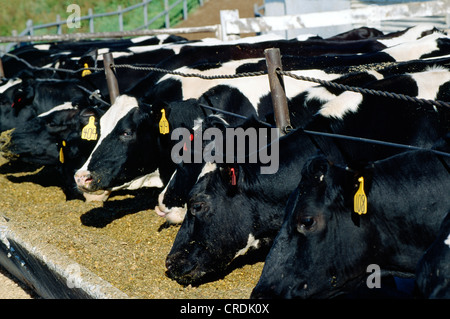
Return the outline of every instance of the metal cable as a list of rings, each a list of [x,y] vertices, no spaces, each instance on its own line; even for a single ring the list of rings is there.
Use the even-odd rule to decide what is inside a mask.
[[[382,97],[386,97],[405,101],[414,103],[425,104],[433,106],[445,107],[450,108],[450,103],[444,101],[424,99],[396,93],[364,88],[357,87],[340,84],[333,82],[310,77],[297,75],[287,71],[282,71],[278,70],[277,72],[278,74],[288,76],[298,80],[300,80],[317,83],[323,86],[342,90],[355,92],[363,94],[368,94],[377,96]]]
[[[316,83],[326,87],[365,94],[396,99],[413,103],[424,104],[441,107],[450,108],[450,103],[444,101],[424,99],[396,93],[345,85],[333,82],[305,76],[297,75],[288,71],[276,70],[279,75],[288,76],[297,80],[306,81]],[[231,79],[247,77],[259,76],[267,74],[267,71],[246,72],[228,75],[204,75],[196,73],[187,73],[148,66],[139,66],[127,64],[115,64],[110,66],[113,68],[127,68],[142,71],[158,72],[185,77],[195,77],[207,80],[224,79]],[[91,67],[87,68],[81,68],[77,70],[72,70],[56,68],[42,68],[33,66],[26,61],[10,53],[5,53],[5,55],[12,57],[22,62],[32,69],[37,70],[49,70],[58,72],[77,73],[85,70],[96,71],[104,71],[104,68]]]

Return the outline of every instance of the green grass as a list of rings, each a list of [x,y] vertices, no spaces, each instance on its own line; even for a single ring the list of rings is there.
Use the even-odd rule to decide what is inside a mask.
[[[142,0],[57,0],[0,0],[0,35],[5,36],[11,35],[12,30],[16,30],[19,33],[26,28],[26,20],[32,19],[34,25],[48,23],[56,21],[56,15],[59,14],[62,21],[66,20],[72,12],[66,12],[68,5],[73,3],[79,5],[81,10],[81,16],[87,15],[89,7],[93,9],[93,14],[117,11],[117,7],[120,5],[125,8],[138,3],[142,3]],[[94,32],[102,32],[119,31],[118,15],[108,17],[96,18],[94,21]],[[144,20],[143,7],[134,10],[123,15],[124,30],[132,30],[144,24]],[[148,13],[149,21],[159,13],[164,10],[164,0],[154,0],[149,4]],[[174,26],[183,19],[183,7],[181,2],[170,14],[171,26]],[[76,28],[70,29],[64,24],[62,29],[63,33],[82,32],[89,32],[89,21],[84,19],[81,23],[81,28]],[[149,28],[156,29],[164,27],[164,16],[153,23]],[[38,30],[34,34],[52,34],[56,33],[56,27]],[[188,0],[188,9],[189,11],[199,6],[198,0]],[[170,5],[177,0],[169,0]]]

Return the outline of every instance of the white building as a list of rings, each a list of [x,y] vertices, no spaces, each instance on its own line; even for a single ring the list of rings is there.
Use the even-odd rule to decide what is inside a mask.
[[[429,0],[416,1],[406,0],[265,0],[265,7],[264,16],[274,16],[291,15],[318,12],[336,11],[359,8],[370,5],[385,5],[412,2],[424,2]],[[427,17],[413,18],[388,21],[373,21],[364,24],[364,26],[373,27],[377,28],[384,32],[391,32],[422,23],[431,23],[440,28],[447,29],[450,23],[450,17],[443,13],[442,15]],[[338,26],[315,28],[309,28],[285,31],[279,33],[289,38],[302,34],[317,34],[323,37],[327,37],[335,35],[363,25],[358,25],[347,24]]]

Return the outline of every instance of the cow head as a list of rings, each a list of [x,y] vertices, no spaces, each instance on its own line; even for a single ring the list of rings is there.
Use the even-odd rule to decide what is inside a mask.
[[[356,217],[351,208],[352,194],[358,187],[350,183],[350,187],[340,187],[357,179],[343,169],[335,170],[324,157],[315,157],[303,167],[301,182],[290,197],[286,207],[285,220],[268,256],[260,279],[251,296],[255,298],[271,298],[275,297],[288,298],[325,298],[334,296],[352,288],[361,281],[366,273],[366,266],[374,262],[369,260],[368,250],[375,245],[375,241],[371,237],[366,224],[369,214]]]
[[[258,200],[248,200],[247,196],[243,196],[238,186],[244,183],[244,173],[235,174],[237,181],[233,186],[231,171],[240,171],[239,166],[220,165],[212,163],[207,163],[200,174],[198,182],[191,191],[191,195],[187,207],[187,213],[166,261],[167,271],[168,276],[176,280],[181,284],[196,284],[203,281],[210,275],[222,272],[234,258],[242,254],[252,247],[259,248],[263,240],[258,232],[258,225],[261,221],[255,220],[249,206],[256,210]],[[221,196],[224,192],[229,196]]]
[[[290,183],[289,177],[299,178],[299,173],[291,165],[286,165],[286,170],[280,170],[275,174],[260,174],[262,163],[206,163],[189,195],[186,215],[169,254],[166,260],[167,275],[181,284],[198,284],[223,273],[233,260],[251,250],[263,252],[269,247],[281,224],[284,213],[284,204],[289,194],[296,186]]]
[[[6,143],[2,145],[1,150],[7,157],[30,163],[49,165],[59,165],[62,161],[61,151],[66,153],[66,160],[73,159],[87,158],[95,143],[81,140],[81,131],[84,126],[88,124],[89,118],[95,118],[94,124],[98,125],[98,120],[103,111],[95,107],[73,106],[71,102],[67,102],[63,104],[55,107],[50,111],[42,114],[25,123],[20,125],[12,131]],[[79,152],[80,148],[82,144],[86,144],[87,149],[83,152]],[[76,144],[77,152],[72,146]],[[69,148],[72,154],[69,157]]]
[[[186,213],[187,206],[187,202],[189,198],[189,193],[196,182],[200,174],[206,163],[203,160],[200,164],[195,162],[187,163],[182,162],[178,164],[176,169],[163,191],[158,195],[158,204],[155,208],[156,213],[160,216],[165,218],[170,224],[178,224],[182,222]],[[214,114],[207,117],[201,123],[197,123],[192,130],[190,137],[192,145],[195,136],[200,139],[198,132],[200,129],[204,133],[205,129],[216,128],[224,131],[229,125],[227,121],[223,119],[223,116]],[[202,142],[202,152],[207,147],[212,149],[215,143],[207,140]],[[195,151],[194,147],[184,145],[184,151],[190,151],[191,158],[195,158]]]
[[[16,89],[14,93],[13,100],[12,105],[11,103],[11,108],[15,116],[19,115],[18,114],[23,108],[32,103],[35,95],[33,85],[28,82],[32,81],[33,80],[27,80],[27,81],[21,84],[21,86]]]
[[[75,179],[78,189],[86,194],[104,193],[108,194],[113,188],[133,183],[133,179],[141,177],[156,170],[159,162],[158,153],[162,140],[157,132],[158,122],[157,117],[161,118],[160,114],[154,114],[150,106],[143,104],[139,104],[135,98],[124,95],[118,97],[115,102],[100,120],[100,137],[93,151],[85,163],[75,174]],[[156,186],[162,187],[160,179]]]
[[[193,163],[187,164],[180,163],[165,188],[158,196],[158,204],[155,208],[156,213],[160,216],[164,218],[171,224],[181,224],[186,214],[187,207],[187,203],[189,192],[195,183],[204,165],[203,163]]]

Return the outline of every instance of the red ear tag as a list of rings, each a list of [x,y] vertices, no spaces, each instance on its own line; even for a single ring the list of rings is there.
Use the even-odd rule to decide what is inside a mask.
[[[188,151],[187,146],[185,141],[183,148],[184,151],[187,151],[187,149]],[[190,134],[190,141],[193,141],[194,135],[192,134]]]
[[[236,184],[236,177],[235,170],[234,168],[230,168],[231,176],[231,185],[235,186]]]
[[[23,98],[18,98],[17,102],[20,103],[22,99]],[[15,104],[15,103],[13,102],[11,106],[13,109]]]

